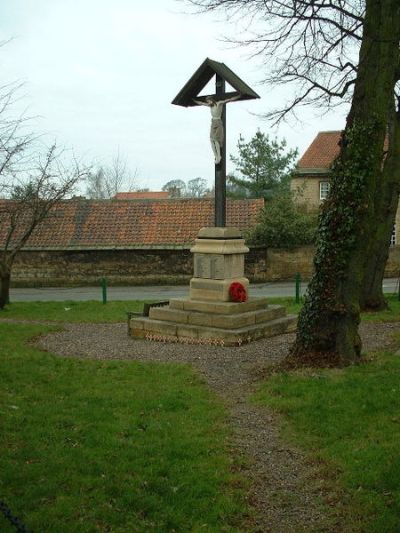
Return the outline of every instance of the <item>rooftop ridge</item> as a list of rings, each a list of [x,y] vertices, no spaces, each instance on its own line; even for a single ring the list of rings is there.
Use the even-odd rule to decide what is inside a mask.
[[[146,246],[181,246],[194,241],[201,227],[209,227],[213,225],[214,207],[214,198],[193,199],[187,198],[178,199],[94,200],[77,198],[64,200],[53,209],[48,219],[36,228],[26,244],[25,249],[70,249],[107,247],[128,248]],[[247,231],[255,225],[259,214],[264,205],[264,199],[227,199],[227,226],[237,227],[241,232]],[[7,229],[6,219],[0,226],[0,248],[4,245]],[[1,200],[4,210],[4,203],[13,201]]]

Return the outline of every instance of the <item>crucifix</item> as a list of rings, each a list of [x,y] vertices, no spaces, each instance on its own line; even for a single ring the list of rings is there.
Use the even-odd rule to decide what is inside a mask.
[[[210,140],[214,156],[215,172],[215,198],[214,223],[215,227],[226,227],[226,103],[235,101],[259,98],[256,93],[225,65],[207,58],[171,103],[187,107],[198,105],[209,106],[212,115],[210,134]],[[198,96],[199,92],[203,89],[215,74],[215,95]],[[226,81],[236,90],[233,92],[226,92]]]
[[[241,95],[239,94],[226,99],[225,84],[225,80],[220,76],[216,74],[216,91],[215,96],[209,96],[204,100],[193,99],[197,105],[209,106],[211,114],[210,142],[214,156],[215,168],[215,227],[225,227],[226,223],[226,109],[225,104],[232,101],[239,100]]]

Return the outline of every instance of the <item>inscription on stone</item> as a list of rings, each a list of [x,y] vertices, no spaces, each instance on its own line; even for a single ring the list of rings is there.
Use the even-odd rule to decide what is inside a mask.
[[[194,264],[194,273],[195,277],[206,279],[224,279],[224,256],[217,254],[201,254],[195,253]]]
[[[207,254],[195,254],[195,262],[194,266],[195,268],[195,272],[194,273],[195,277],[204,278],[209,278],[210,276],[210,265],[209,263]]]
[[[224,257],[220,255],[211,255],[210,258],[210,277],[213,279],[224,279]]]

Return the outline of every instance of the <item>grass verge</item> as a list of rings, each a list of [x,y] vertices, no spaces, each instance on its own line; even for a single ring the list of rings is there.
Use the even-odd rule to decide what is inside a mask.
[[[0,311],[0,318],[32,320],[81,323],[86,322],[95,323],[124,322],[127,318],[127,312],[142,312],[144,301],[110,301],[106,304],[96,301],[62,301],[58,302],[52,301],[38,302],[16,302],[9,305],[4,309]]]
[[[144,301],[110,301],[105,304],[98,301],[64,301],[56,302],[52,301],[22,302],[16,302],[9,305],[4,309],[0,311],[0,318],[34,320],[78,323],[79,322],[106,323],[121,322],[126,321],[126,312],[142,312]],[[375,313],[366,313],[362,314],[362,320],[381,321],[398,321],[400,317],[400,302],[397,295],[387,295],[389,310]],[[293,298],[287,297],[269,299],[269,303],[282,305],[286,307],[288,314],[298,314],[302,306],[302,302],[296,304]]]
[[[387,294],[385,295],[388,305],[388,309],[383,311],[376,312],[362,313],[362,320],[367,321],[395,322],[400,321],[400,303],[399,298],[397,294]]]
[[[400,302],[397,294],[386,294],[385,296],[388,303],[388,309],[384,311],[363,313],[361,315],[361,321],[368,321],[395,322],[400,321]],[[300,311],[304,300],[302,297],[300,303],[296,303],[294,299],[289,297],[283,297],[281,298],[270,298],[268,302],[286,306],[288,314],[298,314]]]
[[[80,323],[84,322],[89,323],[113,323],[124,322],[127,318],[127,312],[142,312],[144,301],[110,301],[105,304],[98,301],[39,301],[35,302],[16,302],[9,305],[4,309],[0,311],[0,318],[11,319],[31,320]],[[284,305],[287,307],[287,312],[291,314],[297,314],[301,308],[301,304],[296,304],[292,298],[271,298],[269,303]]]
[[[235,474],[227,442],[228,433],[224,411],[188,366],[151,364],[126,361],[98,361],[56,357],[27,346],[26,340],[52,329],[45,326],[3,324],[0,328],[1,347],[0,352],[0,498],[34,531],[91,532],[95,531],[132,532],[156,531],[236,531],[245,507],[240,478]],[[0,531],[11,531],[4,519],[0,516]]]
[[[400,531],[400,455],[399,451],[400,429],[400,356],[381,352],[373,362],[340,370],[307,370],[275,374],[264,383],[256,397],[256,401],[283,414],[283,436],[308,451],[312,458],[326,465],[328,476],[342,493],[341,500],[345,500],[349,518],[349,531],[367,531],[371,533],[379,533]]]

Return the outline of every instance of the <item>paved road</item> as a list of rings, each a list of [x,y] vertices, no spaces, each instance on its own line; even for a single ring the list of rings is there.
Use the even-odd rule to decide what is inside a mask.
[[[102,292],[100,287],[79,287],[75,288],[25,288],[11,289],[10,296],[10,301],[60,301],[71,300],[75,301],[90,300],[102,300]],[[108,287],[107,300],[166,300],[171,298],[188,296],[189,291],[188,286],[132,286],[128,287]],[[295,286],[294,282],[268,282],[270,283],[255,284],[250,286],[250,296],[295,296]],[[397,278],[384,280],[383,288],[385,293],[398,293],[399,281]],[[304,294],[306,287],[306,283],[302,283],[301,288],[301,293]]]

